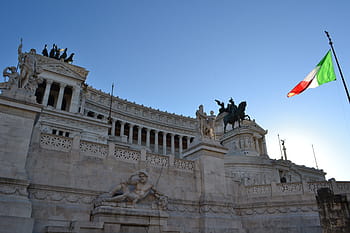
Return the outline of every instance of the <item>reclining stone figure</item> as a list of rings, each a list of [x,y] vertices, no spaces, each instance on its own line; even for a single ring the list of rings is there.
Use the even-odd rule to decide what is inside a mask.
[[[141,170],[132,174],[126,182],[123,182],[118,185],[113,190],[108,193],[100,195],[95,201],[95,205],[101,205],[101,203],[112,202],[132,202],[133,206],[139,201],[145,198],[152,193],[158,201],[157,205],[163,209],[166,208],[167,202],[167,197],[157,191],[153,185],[149,182],[148,178],[149,176],[147,172],[143,170]]]

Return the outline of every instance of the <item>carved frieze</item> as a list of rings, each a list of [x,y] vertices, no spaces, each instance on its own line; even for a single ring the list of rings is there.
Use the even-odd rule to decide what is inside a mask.
[[[29,194],[29,198],[33,200],[48,201],[63,203],[80,204],[85,204],[90,205],[95,197],[101,192],[95,192],[86,190],[66,188],[52,186],[42,185],[32,185],[28,188]]]
[[[258,208],[238,208],[237,210],[237,214],[241,216],[258,215],[262,215],[281,214],[297,213],[304,212],[318,212],[318,207],[315,205],[310,205],[290,206],[284,206],[283,205],[279,206],[264,207]]]
[[[28,184],[20,180],[1,178],[0,179],[0,195],[5,195],[18,196],[27,197],[28,195],[28,193],[27,188]]]
[[[124,100],[114,97],[113,103],[118,107],[113,109],[112,116],[113,117],[115,113],[122,114],[124,120],[126,116],[131,116],[131,122],[136,123],[134,119],[140,118],[141,123],[147,122],[147,124],[152,121],[169,125],[170,129],[172,126],[175,130],[180,127],[186,128],[182,130],[194,133],[196,123],[194,119],[189,117],[185,117],[156,110]],[[89,87],[87,97],[88,101],[97,102],[99,106],[104,105],[102,108],[100,107],[94,109],[98,112],[101,112],[103,108],[109,109],[110,105],[110,96],[107,94]],[[114,117],[118,118],[117,116]]]

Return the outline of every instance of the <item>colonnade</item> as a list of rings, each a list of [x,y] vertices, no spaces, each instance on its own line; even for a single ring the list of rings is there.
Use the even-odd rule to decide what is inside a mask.
[[[111,136],[127,136],[128,143],[132,144],[136,144],[140,146],[145,146],[155,153],[166,155],[170,153],[177,156],[181,158],[184,150],[188,148],[189,145],[193,139],[193,136],[176,134],[175,133],[163,131],[127,122],[119,120],[113,119],[111,121],[112,125],[110,133]]]
[[[76,87],[67,85],[67,84],[54,81],[46,78],[44,83],[39,86],[36,92],[37,99],[41,99],[41,101],[37,101],[45,106],[51,106],[57,109],[61,110],[65,110],[71,112],[77,112],[77,108],[79,100],[79,89]]]

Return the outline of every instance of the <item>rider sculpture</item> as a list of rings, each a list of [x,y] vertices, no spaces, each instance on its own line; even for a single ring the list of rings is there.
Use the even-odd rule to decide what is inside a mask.
[[[224,133],[226,133],[226,128],[227,124],[231,124],[232,125],[232,129],[234,129],[235,122],[238,122],[239,127],[240,127],[241,122],[246,119],[250,120],[249,116],[245,114],[246,103],[245,101],[241,102],[237,107],[231,97],[228,103],[226,109],[224,106],[224,102],[218,101],[220,100],[215,100],[220,107],[219,111],[219,115],[223,113],[227,113],[226,114],[223,118],[224,124]]]

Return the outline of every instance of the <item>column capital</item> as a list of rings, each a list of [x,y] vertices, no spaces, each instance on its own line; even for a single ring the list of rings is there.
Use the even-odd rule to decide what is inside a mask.
[[[66,83],[59,83],[60,88],[64,88],[68,85]]]
[[[52,84],[53,82],[53,80],[47,79],[45,79],[46,83],[48,84]]]

